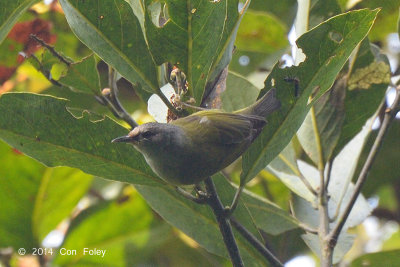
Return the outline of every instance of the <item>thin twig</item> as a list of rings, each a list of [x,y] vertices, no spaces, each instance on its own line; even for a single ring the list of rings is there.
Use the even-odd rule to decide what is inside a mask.
[[[238,221],[233,217],[231,217],[230,220],[233,226],[251,245],[255,248],[270,262],[272,266],[282,267],[284,266],[275,255],[264,246],[254,235],[250,232]]]
[[[374,161],[383,142],[385,135],[399,108],[400,98],[400,85],[396,89],[396,95],[394,100],[392,106],[386,109],[385,112],[384,118],[383,120],[377,136],[365,162],[356,182],[355,187],[350,200],[345,209],[342,216],[339,219],[337,224],[328,236],[329,242],[330,247],[334,248],[337,242],[339,236],[352,209],[361,191],[361,189],[366,179]]]
[[[180,187],[176,186],[175,189],[176,191],[184,197],[198,204],[203,204],[207,203],[207,197],[202,197],[204,196],[198,197],[196,197],[191,194]]]
[[[103,105],[108,107],[115,117],[119,118],[125,121],[133,128],[139,125],[136,122],[123,107],[118,98],[118,91],[116,81],[116,73],[110,66],[109,77],[109,81],[110,95],[106,96],[100,94],[96,92],[92,92],[95,94],[95,99],[99,101]],[[30,38],[34,40],[47,49],[54,56],[69,67],[73,62],[65,58],[55,50],[53,46],[51,46],[41,39],[31,33]],[[34,55],[30,55],[39,65],[40,71],[52,84],[57,86],[62,87],[62,84],[55,80],[51,78],[49,74],[43,69],[40,61]]]
[[[332,263],[333,248],[330,248],[328,242],[326,241],[326,237],[329,233],[329,217],[328,208],[327,189],[326,191],[324,172],[325,174],[325,161],[323,152],[323,148],[321,139],[314,107],[311,107],[310,113],[311,117],[318,154],[318,168],[320,179],[318,194],[319,225],[318,235],[320,240],[321,252],[321,266],[326,267],[331,267]]]
[[[311,227],[305,224],[300,222],[298,226],[305,231],[314,234],[318,234],[318,230]],[[290,198],[289,203],[289,207],[290,213],[291,213],[293,217],[297,219],[297,217],[294,209],[292,200]]]
[[[319,195],[318,194],[312,186],[308,181],[303,175],[303,174],[300,173],[299,176],[298,176],[303,183],[310,192],[315,196]]]
[[[331,158],[328,162],[328,164],[326,168],[327,168],[327,178],[325,184],[325,191],[328,192],[328,187],[330,182],[332,169],[333,160]]]
[[[216,217],[224,242],[229,254],[232,263],[234,267],[244,267],[244,265],[241,257],[239,251],[232,229],[230,222],[225,216],[225,210],[223,205],[218,195],[214,184],[210,176],[204,182],[206,187],[206,191],[209,196],[207,203],[212,208],[213,212]]]
[[[51,75],[49,71],[43,68],[42,62],[33,54],[29,56],[31,57],[30,58],[34,60],[38,65],[40,73],[42,73],[45,78],[54,85],[57,86],[61,87],[62,85],[57,81],[51,78]]]
[[[138,126],[137,122],[136,122],[124,108],[120,102],[118,98],[118,91],[117,84],[116,73],[110,66],[109,68],[109,82],[110,94],[106,96],[105,95],[105,99],[111,103],[119,118],[120,118],[129,124],[132,128],[132,129]]]
[[[55,50],[53,46],[51,46],[41,39],[35,35],[34,34],[30,34],[30,38],[34,40],[44,47],[62,62],[68,66],[70,66],[73,62],[70,61],[62,56]]]
[[[301,181],[311,193],[315,196],[319,195],[318,194],[316,191],[308,181],[303,175],[297,168],[298,167],[293,166],[288,159],[287,159],[281,154],[278,155],[278,156],[280,160],[284,162],[296,176],[298,176]]]
[[[239,203],[241,192],[243,191],[244,187],[244,185],[240,185],[236,191],[236,192],[232,201],[231,205],[229,207],[225,207],[225,213],[226,217],[230,217],[234,212],[236,208]]]

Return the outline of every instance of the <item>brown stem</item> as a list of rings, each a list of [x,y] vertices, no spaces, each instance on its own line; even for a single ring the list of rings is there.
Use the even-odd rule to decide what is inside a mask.
[[[337,224],[334,229],[330,233],[328,238],[330,247],[334,248],[337,242],[339,236],[350,213],[361,191],[361,189],[366,180],[366,179],[374,161],[383,142],[385,135],[399,108],[400,98],[400,85],[396,89],[396,94],[395,98],[391,107],[386,108],[384,117],[380,128],[377,136],[367,158],[359,175],[357,181],[355,185],[354,191],[348,204],[347,205],[343,214],[339,219]]]

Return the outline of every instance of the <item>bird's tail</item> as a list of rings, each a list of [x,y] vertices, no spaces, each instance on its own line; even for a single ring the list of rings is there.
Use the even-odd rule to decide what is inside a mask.
[[[265,94],[256,102],[252,105],[244,109],[238,111],[237,113],[245,115],[254,115],[259,116],[265,118],[270,114],[276,110],[280,108],[281,104],[279,100],[276,97],[276,89],[272,88]]]

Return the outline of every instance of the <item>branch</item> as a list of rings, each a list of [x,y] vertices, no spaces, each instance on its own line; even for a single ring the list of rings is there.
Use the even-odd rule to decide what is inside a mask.
[[[244,267],[243,261],[242,261],[236,241],[229,220],[225,216],[225,210],[223,205],[218,195],[214,184],[210,176],[204,181],[206,188],[206,190],[209,196],[207,200],[208,205],[210,206],[213,212],[216,217],[224,242],[229,254],[232,263],[234,267]]]
[[[132,128],[134,128],[139,125],[136,122],[123,107],[118,98],[118,91],[116,82],[116,74],[114,70],[109,66],[109,85],[110,91],[106,93],[100,94],[93,92],[95,95],[95,99],[99,101],[103,105],[107,106],[116,117],[121,119],[128,123]],[[44,41],[39,38],[35,35],[31,34],[30,38],[34,40],[44,47],[54,56],[63,63],[69,67],[73,62],[65,58],[55,50],[53,46],[51,46]],[[53,85],[61,87],[63,86],[57,81],[51,78],[49,74],[44,70],[40,61],[33,55],[30,56],[38,63],[41,72]]]
[[[55,50],[53,46],[51,46],[41,39],[35,35],[34,34],[30,34],[30,38],[34,40],[47,49],[52,54],[62,62],[68,66],[69,66],[74,62],[72,62],[65,58]]]
[[[362,169],[356,182],[354,191],[351,197],[350,201],[347,205],[343,214],[341,218],[339,218],[338,223],[332,231],[329,236],[329,243],[331,247],[335,246],[341,231],[342,230],[347,219],[361,191],[361,189],[366,179],[374,161],[383,142],[385,135],[399,108],[400,98],[400,85],[396,89],[396,95],[392,105],[385,110],[385,115],[377,136]]]
[[[271,264],[273,266],[279,267],[284,266],[275,255],[264,246],[254,235],[250,232],[239,222],[233,217],[231,217],[230,220],[232,224],[239,233],[251,243],[251,245],[257,249]]]
[[[118,90],[117,85],[116,72],[109,65],[109,83],[110,93],[106,95],[104,95],[105,100],[110,103],[112,107],[116,113],[117,117],[118,117],[126,122],[130,125],[132,129],[138,126],[137,122],[136,122],[124,108],[120,102],[118,98]]]

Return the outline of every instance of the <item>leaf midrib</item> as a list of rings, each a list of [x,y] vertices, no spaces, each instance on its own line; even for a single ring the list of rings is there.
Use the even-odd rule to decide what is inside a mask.
[[[163,184],[161,180],[155,177],[133,168],[128,166],[109,159],[107,159],[98,155],[91,154],[87,152],[83,151],[80,151],[72,148],[59,145],[42,140],[40,140],[40,142],[45,144],[50,147],[54,147],[62,151],[62,150],[66,150],[70,152],[88,156],[99,160],[102,161],[110,163],[114,166],[117,167],[131,171],[136,174],[149,178],[159,183]],[[15,136],[21,137],[30,140],[33,144],[36,140],[34,138],[17,133],[14,132],[10,130],[0,129],[0,132],[6,132],[10,133]]]

